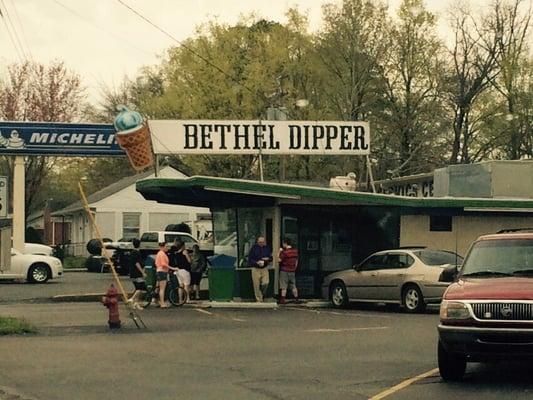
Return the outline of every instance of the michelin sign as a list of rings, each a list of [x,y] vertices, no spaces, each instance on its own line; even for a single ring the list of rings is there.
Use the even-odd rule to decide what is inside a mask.
[[[116,141],[116,133],[113,125],[91,124],[34,123],[0,122],[0,155],[41,155],[74,156],[124,155],[125,154]]]

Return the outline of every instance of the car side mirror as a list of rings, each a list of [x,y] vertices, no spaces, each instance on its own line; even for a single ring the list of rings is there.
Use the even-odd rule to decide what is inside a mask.
[[[359,264],[355,264],[353,267],[354,270],[358,272],[360,271],[361,267],[361,265]]]
[[[450,283],[454,281],[457,275],[458,271],[458,270],[457,266],[451,265],[449,265],[443,269],[439,277],[439,282],[446,282]]]

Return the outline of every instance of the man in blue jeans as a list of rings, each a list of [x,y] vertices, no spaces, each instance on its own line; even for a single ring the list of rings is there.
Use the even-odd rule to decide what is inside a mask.
[[[265,297],[269,282],[269,275],[268,266],[272,259],[271,249],[266,244],[265,237],[261,236],[257,238],[257,242],[250,250],[248,257],[248,264],[252,269],[252,279],[255,297],[257,302],[263,302]]]

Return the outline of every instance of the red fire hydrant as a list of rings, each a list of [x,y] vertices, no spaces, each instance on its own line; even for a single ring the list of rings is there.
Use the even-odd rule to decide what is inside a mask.
[[[116,289],[112,283],[107,292],[105,297],[102,298],[102,302],[104,306],[108,308],[109,312],[109,316],[108,323],[110,329],[119,329],[121,326],[121,322],[119,316],[118,301],[118,297],[117,299],[118,294]]]

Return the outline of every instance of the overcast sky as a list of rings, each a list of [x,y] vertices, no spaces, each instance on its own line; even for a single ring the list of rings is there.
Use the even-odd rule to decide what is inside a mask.
[[[26,54],[31,54],[33,60],[46,63],[55,59],[63,60],[67,66],[81,75],[91,101],[97,100],[101,85],[118,86],[126,74],[132,78],[141,66],[156,64],[167,48],[176,43],[141,19],[115,0],[0,0],[0,6],[3,16],[0,20],[0,72],[5,72],[6,65],[20,60],[24,56],[17,53],[14,43],[20,42]],[[313,0],[122,0],[180,40],[194,35],[196,26],[214,18],[225,23],[235,23],[239,17],[253,12],[268,19],[285,22],[284,12],[290,7],[297,6],[301,11],[308,12],[311,29],[319,29],[321,22],[321,4],[336,1]],[[444,17],[451,0],[426,0],[427,7],[441,17],[440,33],[445,36]],[[396,9],[401,0],[389,0],[391,11]],[[473,0],[476,5],[487,5],[489,0]],[[15,26],[16,37],[12,35]]]

